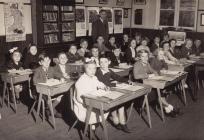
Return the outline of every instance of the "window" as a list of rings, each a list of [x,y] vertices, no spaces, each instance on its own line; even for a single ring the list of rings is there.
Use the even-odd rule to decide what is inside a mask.
[[[159,12],[157,12],[158,16],[158,21],[157,25],[161,27],[165,27],[169,26],[178,28],[182,28],[195,29],[196,24],[197,8],[197,1],[199,0],[157,0],[159,1],[158,4],[159,8]]]

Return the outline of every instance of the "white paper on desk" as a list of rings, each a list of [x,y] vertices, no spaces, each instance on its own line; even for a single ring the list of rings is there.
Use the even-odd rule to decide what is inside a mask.
[[[49,81],[48,79],[46,83],[38,83],[40,84],[48,86],[53,86],[58,85],[64,83],[64,82],[59,81],[61,80],[53,79],[49,79]]]
[[[195,63],[197,61],[193,60],[186,60],[187,63]]]
[[[113,100],[118,98],[122,96],[123,95],[125,95],[123,93],[115,91],[111,91],[97,90],[98,91],[94,91],[88,94],[87,95],[91,97],[105,97]]]
[[[160,80],[164,79],[164,76],[159,76],[153,75],[155,76],[148,77],[148,79],[155,80]]]
[[[150,77],[147,79],[154,80],[158,80],[167,81],[171,81],[175,79],[175,78],[172,74],[171,78],[170,76],[158,76]]]
[[[114,73],[115,71],[115,73],[124,71],[125,70],[119,69],[110,68]]]
[[[9,73],[14,74],[24,75],[32,72],[30,69],[17,70],[13,69],[15,70],[8,70]]]
[[[128,63],[120,63],[118,67],[119,68],[124,69],[128,69],[134,66],[130,65],[126,64]]]
[[[163,74],[176,75],[181,73],[181,71],[177,71],[169,70],[165,70],[160,72]]]
[[[118,84],[115,86],[119,89],[123,89],[128,90],[134,92],[138,90],[145,88],[144,87],[136,85],[131,85],[123,83],[119,84]]]

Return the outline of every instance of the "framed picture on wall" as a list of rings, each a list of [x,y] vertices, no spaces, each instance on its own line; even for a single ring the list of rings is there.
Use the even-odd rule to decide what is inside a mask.
[[[143,15],[143,9],[135,9],[134,14],[134,24],[137,25],[142,25]]]
[[[204,13],[202,13],[200,17],[200,26],[204,26]]]
[[[84,4],[84,0],[75,0],[75,3],[78,4]]]
[[[123,17],[126,18],[128,18],[128,9],[126,8],[124,8],[124,13]]]
[[[133,0],[134,4],[137,5],[145,5],[146,4],[146,0]]]
[[[99,4],[108,4],[108,0],[99,0]]]
[[[116,3],[117,6],[124,6],[124,4],[125,0],[117,0]]]

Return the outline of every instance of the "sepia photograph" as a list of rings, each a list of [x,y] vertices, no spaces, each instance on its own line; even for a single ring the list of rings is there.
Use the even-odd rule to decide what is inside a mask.
[[[0,140],[204,140],[204,11],[204,0],[0,0]]]

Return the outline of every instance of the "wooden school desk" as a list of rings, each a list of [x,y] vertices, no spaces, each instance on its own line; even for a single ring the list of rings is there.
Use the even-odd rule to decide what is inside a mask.
[[[148,115],[149,125],[151,128],[151,122],[149,110],[149,106],[148,102],[147,95],[151,90],[152,89],[148,86],[141,86],[140,84],[140,89],[135,91],[131,90],[118,88],[116,87],[111,89],[111,91],[116,91],[122,93],[123,93],[123,95],[113,100],[106,97],[100,97],[94,96],[84,95],[84,102],[87,107],[86,120],[85,125],[84,136],[86,135],[90,118],[91,113],[93,109],[98,110],[96,111],[101,112],[97,115],[101,115],[102,120],[102,124],[104,132],[105,139],[108,140],[108,133],[106,125],[105,117],[104,116],[104,112],[106,112],[113,108],[121,105],[125,103],[133,100],[139,97],[144,96],[145,96],[145,102]],[[135,86],[136,89],[139,86]],[[108,93],[111,94],[111,93],[112,92]]]
[[[198,89],[199,79],[198,75],[200,71],[204,71],[204,59],[202,59],[198,60],[195,64],[195,82],[194,95],[197,100]]]
[[[171,74],[165,75],[166,74],[162,75],[164,77],[160,79],[147,79],[143,80],[143,84],[149,85],[153,88],[157,89],[157,92],[160,106],[161,110],[161,116],[163,121],[164,121],[164,117],[163,106],[161,100],[161,94],[160,90],[165,89],[165,88],[174,84],[178,82],[181,82],[182,91],[184,100],[184,105],[186,105],[186,95],[184,87],[187,76],[187,72],[183,72],[175,75]]]
[[[8,93],[8,97],[7,99],[8,103],[8,107],[10,106],[9,97],[9,92],[7,91],[9,91],[8,84],[10,84],[12,94],[14,101],[14,110],[16,114],[17,110],[17,106],[16,103],[15,90],[14,86],[17,84],[22,83],[28,81],[29,89],[30,87],[30,76],[33,72],[30,70],[19,70],[21,71],[16,71],[16,73],[12,73],[4,72],[6,73],[1,73],[1,78],[4,84],[3,91],[2,106],[3,106],[5,98],[6,92],[8,92],[7,95]]]
[[[61,94],[66,92],[67,93],[70,89],[70,92],[73,92],[72,86],[74,85],[74,81],[70,80],[68,81],[63,82],[65,83],[61,83],[54,85],[49,85],[45,83],[40,83],[36,84],[36,89],[39,94],[39,97],[37,111],[37,115],[36,119],[39,115],[40,109],[42,98],[43,95],[46,95],[48,98],[48,105],[50,109],[51,113],[52,120],[53,122],[53,126],[55,130],[56,127],[54,115],[52,101],[51,97],[53,97],[53,96]]]

